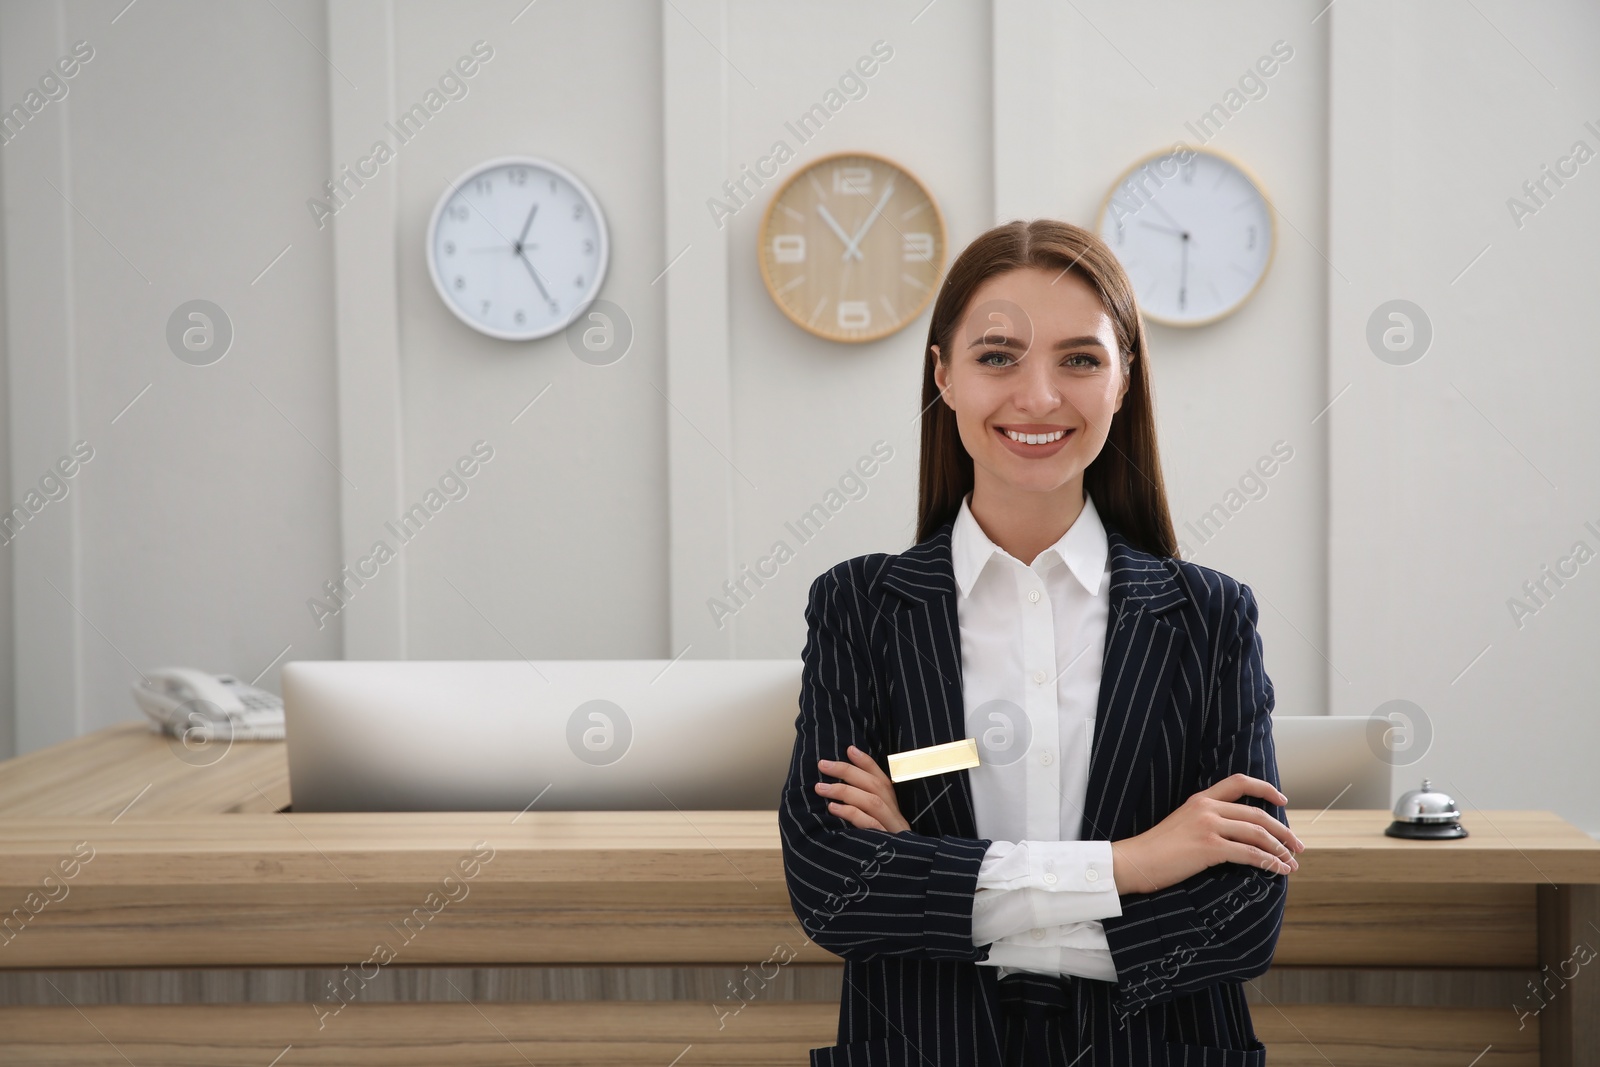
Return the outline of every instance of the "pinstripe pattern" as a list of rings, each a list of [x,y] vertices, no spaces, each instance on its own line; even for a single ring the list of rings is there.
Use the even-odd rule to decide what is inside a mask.
[[[1287,879],[1240,864],[1221,864],[1156,893],[1122,895],[1122,915],[1103,922],[1119,977],[1116,984],[1081,978],[1011,975],[1002,983],[971,940],[971,905],[987,839],[978,838],[967,771],[898,784],[897,800],[912,829],[900,834],[855,829],[830,812],[816,790],[819,758],[843,759],[853,743],[884,765],[888,753],[960,739],[965,733],[950,522],[927,540],[898,555],[874,553],[843,561],[818,577],[810,588],[796,744],[778,808],[786,876],[793,908],[810,938],[846,960],[837,1045],[811,1051],[812,1065],[998,1067],[1004,1063],[1253,1067],[1266,1062],[1243,997],[1242,982],[1267,970],[1281,924]],[[1108,526],[1111,564],[1110,617],[1081,837],[1118,840],[1150,829],[1194,793],[1237,771],[1278,783],[1269,717],[1275,698],[1262,661],[1255,600],[1248,587],[1212,569],[1139,551]],[[1284,820],[1282,807],[1246,800]]]

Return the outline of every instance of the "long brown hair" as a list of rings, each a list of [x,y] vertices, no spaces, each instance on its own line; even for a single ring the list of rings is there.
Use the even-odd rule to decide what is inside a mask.
[[[1120,409],[1113,417],[1105,445],[1084,472],[1084,485],[1107,529],[1119,532],[1134,546],[1159,556],[1177,558],[1178,550],[1165,492],[1155,430],[1146,338],[1131,283],[1113,253],[1097,235],[1076,225],[1052,219],[1016,220],[994,227],[975,239],[955,260],[945,278],[933,308],[924,356],[917,540],[920,544],[957,515],[962,499],[974,486],[973,460],[959,437],[955,412],[943,402],[934,375],[935,358],[948,365],[955,331],[975,290],[988,278],[1025,266],[1074,273],[1094,288],[1113,322],[1122,370],[1130,381]]]

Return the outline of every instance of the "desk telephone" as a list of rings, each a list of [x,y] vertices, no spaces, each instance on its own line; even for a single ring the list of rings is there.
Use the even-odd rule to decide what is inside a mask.
[[[195,742],[238,740],[281,740],[285,737],[282,699],[269,692],[244,683],[229,674],[215,675],[191,668],[164,668],[150,671],[131,687],[137,704],[153,722],[154,729]]]

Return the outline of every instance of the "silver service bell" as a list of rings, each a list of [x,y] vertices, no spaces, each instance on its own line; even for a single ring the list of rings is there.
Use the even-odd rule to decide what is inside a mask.
[[[1424,778],[1420,789],[1406,791],[1394,806],[1394,821],[1384,830],[1387,836],[1402,838],[1431,840],[1463,838],[1469,835],[1460,822],[1460,812],[1453,798],[1447,794],[1432,789],[1430,781]]]

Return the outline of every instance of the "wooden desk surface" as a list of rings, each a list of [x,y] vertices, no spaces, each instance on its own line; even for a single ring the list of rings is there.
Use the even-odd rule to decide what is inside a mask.
[[[288,769],[283,742],[241,742],[207,751],[186,751],[181,742],[152,731],[142,723],[123,723],[0,763],[0,819],[40,816],[79,816],[95,818],[195,815],[241,812],[275,812],[289,804]]]
[[[795,962],[836,965],[838,959],[808,940],[789,906],[774,811],[379,813],[286,813],[288,782],[283,743],[238,743],[220,752],[187,752],[141,725],[127,723],[0,764],[0,912],[21,924],[1,931],[0,972],[56,969],[342,967],[341,975],[393,960],[406,967],[595,966],[745,967],[786,947]],[[1416,842],[1385,837],[1388,811],[1290,811],[1289,822],[1309,845],[1294,876],[1274,967],[1348,976],[1352,968],[1437,968],[1530,973],[1542,960],[1558,967],[1583,929],[1600,877],[1600,844],[1551,812],[1469,810],[1462,817],[1471,835],[1458,841]],[[1447,1062],[1464,1062],[1488,1044],[1536,1056],[1512,1012],[1498,1014],[1492,1035],[1462,1031],[1469,1009],[1331,1006],[1330,1032],[1359,1035],[1364,1047],[1402,1049],[1409,1063],[1418,1045],[1451,1049]],[[1569,1018],[1589,1011],[1590,1000],[1557,1000],[1539,1021],[1547,1063],[1577,1064],[1558,1050],[1594,1044]],[[811,1044],[827,1042],[836,1007],[819,1008]],[[55,874],[81,841],[94,851],[68,878]],[[219,1008],[200,1006],[195,1031],[211,1041]],[[0,1028],[44,1016],[32,1007],[0,1012]],[[462,862],[487,851],[494,856],[463,879]],[[457,1006],[429,1004],[429,1026]],[[1299,1023],[1275,1042],[1304,1040]],[[604,1018],[635,1018],[631,1003]],[[62,1007],[62,1026],[78,1024]]]
[[[413,884],[431,879],[480,841],[488,842],[497,856],[480,877],[490,882],[783,882],[780,843],[773,811],[394,813],[278,813],[289,802],[287,769],[282,742],[237,742],[226,750],[192,754],[138,723],[115,726],[0,764],[0,886],[31,884],[77,841],[90,841],[97,857],[77,878],[81,886],[128,884]],[[1382,810],[1290,810],[1289,823],[1308,845],[1294,882],[1414,883],[1462,881],[1511,884],[1600,883],[1600,843],[1550,812],[1469,810],[1462,817],[1470,836],[1456,841],[1408,841],[1383,835],[1391,815]]]
[[[113,727],[0,765],[0,911],[32,900],[24,929],[4,932],[0,969],[59,966],[304,966],[361,960],[377,941],[402,930],[408,961],[421,964],[724,963],[762,959],[777,943],[794,946],[800,962],[832,961],[832,955],[809,941],[789,905],[775,811],[287,813],[287,773],[282,742],[239,743],[211,754],[186,752],[138,724]],[[1467,811],[1469,838],[1419,843],[1386,837],[1387,811],[1290,811],[1290,822],[1309,846],[1294,876],[1279,959],[1354,964],[1404,956],[1452,966],[1498,959],[1524,965],[1534,960],[1534,893],[1542,887],[1600,884],[1600,844],[1550,812]],[[415,939],[408,934],[437,914],[446,929]],[[444,902],[454,873],[460,899]]]

